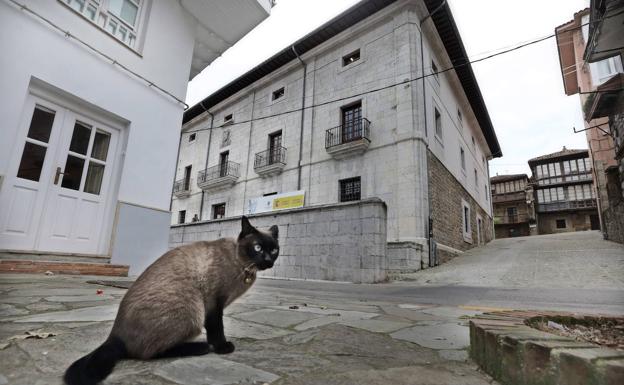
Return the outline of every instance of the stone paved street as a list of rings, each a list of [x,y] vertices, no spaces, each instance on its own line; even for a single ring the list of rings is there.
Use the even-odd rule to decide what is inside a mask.
[[[404,281],[373,285],[260,279],[248,293],[227,309],[226,332],[238,349],[231,355],[148,361],[122,361],[105,384],[434,384],[488,384],[493,382],[467,359],[468,334],[467,317],[496,308],[567,310],[591,313],[624,314],[624,246],[601,240],[599,233],[584,233],[498,240],[483,248],[471,251],[444,265],[404,277]],[[28,275],[0,275],[0,384],[60,384],[59,376],[70,362],[94,349],[107,337],[124,289],[87,283],[95,277]],[[23,339],[26,332],[57,334],[43,339]]]
[[[354,299],[335,299],[320,292],[316,295],[290,294],[287,290],[272,288],[262,281],[245,296],[227,309],[226,334],[232,338],[237,348],[235,353],[224,356],[210,355],[191,358],[148,361],[122,361],[105,384],[309,384],[490,384],[489,378],[478,371],[473,363],[467,361],[468,333],[466,317],[479,312],[472,310],[426,304]],[[0,384],[60,384],[59,376],[73,360],[91,351],[105,339],[112,325],[117,305],[126,290],[86,283],[89,277],[29,275],[2,275],[0,279],[2,305],[0,312]],[[26,332],[53,333],[57,335],[42,339],[14,339]],[[95,295],[97,288],[105,291],[100,295]]]

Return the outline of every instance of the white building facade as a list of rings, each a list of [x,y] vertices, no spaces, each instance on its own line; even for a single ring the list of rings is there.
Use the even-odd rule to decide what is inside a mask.
[[[130,274],[137,273],[167,249],[170,195],[179,136],[179,127],[185,107],[184,100],[188,80],[270,14],[270,0],[252,0],[232,3],[223,1],[93,0],[1,0],[0,5],[0,88],[2,125],[0,147],[0,251],[109,256],[113,263],[131,265]],[[235,17],[238,23],[227,23]]]
[[[254,212],[256,203],[276,194],[304,195],[304,206],[324,205],[367,198],[379,198],[387,204],[387,237],[389,243],[407,242],[420,245],[423,255],[428,254],[431,229],[439,249],[455,254],[492,238],[488,159],[502,154],[470,65],[459,66],[457,71],[443,71],[466,56],[449,8],[440,1],[362,1],[190,109],[185,114],[172,207],[171,225],[231,217]],[[428,263],[419,255],[417,264]],[[428,13],[437,7],[438,11],[429,18]],[[447,192],[438,194],[436,188]]]

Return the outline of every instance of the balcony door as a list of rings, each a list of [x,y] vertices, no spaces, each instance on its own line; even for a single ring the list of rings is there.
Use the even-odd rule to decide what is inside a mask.
[[[282,144],[282,132],[280,131],[269,135],[269,165],[280,161],[280,156]]]
[[[229,151],[227,151],[220,154],[219,171],[219,177],[223,177],[227,175],[228,164],[229,158]]]
[[[22,126],[13,153],[7,175],[0,194],[0,248],[9,249],[94,254],[103,253],[105,248],[102,235],[107,233],[111,207],[111,186],[115,179],[113,175],[119,132],[77,112],[32,96],[28,99]]]
[[[353,105],[342,108],[342,131],[341,138],[343,143],[344,143],[359,139],[362,137],[362,113],[361,102]]]
[[[192,171],[192,165],[190,165],[186,167],[185,166],[184,182],[183,190],[190,190],[190,183]]]

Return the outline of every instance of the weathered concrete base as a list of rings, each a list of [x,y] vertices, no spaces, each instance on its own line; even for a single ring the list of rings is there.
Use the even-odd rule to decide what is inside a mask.
[[[388,260],[388,270],[395,273],[411,272],[419,270],[424,267],[425,262],[423,258],[423,246],[415,242],[388,242],[386,251]]]
[[[470,355],[481,367],[486,372],[504,385],[527,384],[562,385],[612,385],[624,383],[624,351],[614,349],[602,348],[597,345],[576,341],[570,338],[547,333],[532,328],[525,324],[531,317],[568,316],[583,317],[569,313],[507,311],[484,314],[470,321]]]

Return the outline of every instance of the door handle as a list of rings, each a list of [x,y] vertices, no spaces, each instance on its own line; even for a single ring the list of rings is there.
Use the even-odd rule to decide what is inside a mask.
[[[59,179],[60,175],[64,175],[66,173],[62,172],[61,173],[61,168],[57,166],[54,181],[55,186],[57,184],[58,184]]]

